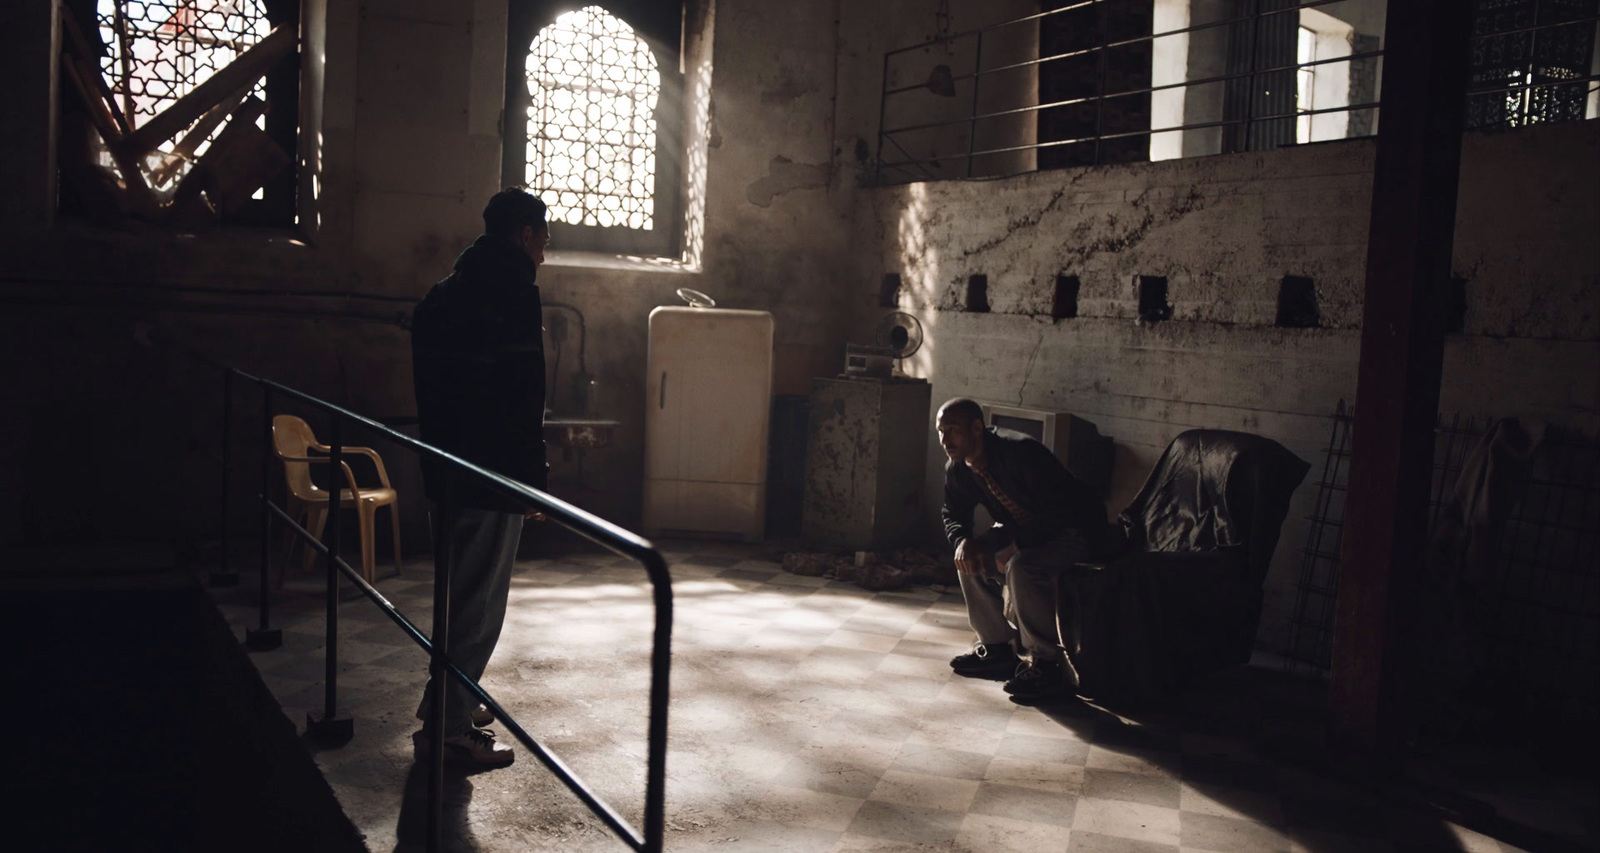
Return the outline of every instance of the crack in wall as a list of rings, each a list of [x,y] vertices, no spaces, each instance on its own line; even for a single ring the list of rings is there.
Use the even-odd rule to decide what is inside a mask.
[[[1062,187],[1054,191],[1048,203],[1035,213],[1011,220],[1007,225],[1004,233],[962,253],[962,257],[969,257],[989,251],[999,246],[1021,231],[1036,227],[1048,213],[1056,208],[1065,196],[1068,188]]]
[[[1136,210],[1144,208],[1143,214],[1132,228],[1121,234],[1111,234],[1082,244],[1069,250],[1069,256],[1081,265],[1096,255],[1106,253],[1121,253],[1142,242],[1153,227],[1172,223],[1192,213],[1205,209],[1205,199],[1197,187],[1190,187],[1187,194],[1177,199],[1159,216],[1149,208],[1147,199],[1151,190],[1147,189],[1128,204]],[[1087,236],[1094,223],[1086,220],[1074,229],[1073,236],[1080,239]],[[1115,214],[1107,214],[1106,225],[1113,230],[1117,229],[1118,219]]]
[[[1045,334],[1042,329],[1022,373],[1022,380],[1018,391],[1016,405],[1020,407],[1024,401],[1026,388],[1030,380],[1032,370],[1041,351],[1045,338]]]

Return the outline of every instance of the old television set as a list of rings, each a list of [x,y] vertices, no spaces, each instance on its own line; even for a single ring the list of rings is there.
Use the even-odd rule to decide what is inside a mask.
[[[990,426],[1026,434],[1038,440],[1054,453],[1072,474],[1095,488],[1103,497],[1109,489],[1114,451],[1112,438],[1101,435],[1095,424],[1069,413],[1040,410],[980,401],[986,422]]]

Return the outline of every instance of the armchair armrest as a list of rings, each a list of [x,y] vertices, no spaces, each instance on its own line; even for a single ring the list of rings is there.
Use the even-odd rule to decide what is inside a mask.
[[[306,457],[284,456],[279,455],[280,460],[284,462],[298,462],[324,464],[332,463],[330,457]],[[347,485],[353,494],[358,493],[359,489],[352,470],[347,463],[341,461],[341,466]],[[384,487],[389,487],[385,476]]]
[[[375,465],[382,487],[392,488],[383,462],[380,455],[371,448],[359,446],[346,446],[342,449],[344,453],[352,453],[369,458]],[[322,452],[331,453],[332,447],[327,445],[313,444],[313,448]]]

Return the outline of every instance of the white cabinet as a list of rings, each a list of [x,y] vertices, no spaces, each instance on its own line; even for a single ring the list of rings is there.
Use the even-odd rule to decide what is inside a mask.
[[[650,314],[646,414],[646,473],[644,487],[643,528],[652,535],[665,531],[735,534],[749,541],[759,541],[763,535],[772,375],[773,319],[768,312],[707,308],[659,307]]]

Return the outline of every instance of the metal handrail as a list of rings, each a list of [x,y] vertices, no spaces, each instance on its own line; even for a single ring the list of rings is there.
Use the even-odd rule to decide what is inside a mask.
[[[443,771],[442,726],[444,683],[449,676],[462,682],[529,751],[631,848],[642,853],[661,853],[664,842],[664,792],[672,610],[671,579],[665,560],[648,540],[557,498],[479,466],[332,403],[269,380],[230,367],[224,377],[223,549],[220,577],[228,576],[227,502],[234,377],[257,384],[263,389],[262,504],[260,629],[247,632],[247,641],[254,649],[277,647],[282,633],[269,628],[268,521],[275,517],[317,551],[328,568],[328,608],[324,724],[336,723],[337,599],[336,571],[343,574],[417,645],[428,653],[434,674],[428,832],[428,850],[439,850],[442,842]],[[339,555],[338,488],[330,492],[328,543],[321,543],[268,497],[271,398],[276,393],[328,413],[333,417],[330,460],[337,466],[342,460],[341,424],[348,422],[378,433],[401,446],[465,474],[494,491],[600,545],[642,564],[651,582],[655,609],[649,702],[644,827],[642,833],[593,792],[561,759],[514,721],[502,706],[448,657],[448,560],[436,559],[433,643]]]
[[[1259,29],[1261,19],[1337,3],[1345,0],[1305,0],[1281,9],[1261,9],[1253,5],[1250,13],[1112,41],[1102,30],[1098,45],[1002,64],[993,68],[982,68],[981,45],[986,33],[1101,4],[1109,0],[1082,0],[1059,7],[888,51],[884,55],[877,156],[874,183],[882,183],[884,169],[919,167],[949,158],[966,159],[969,178],[978,157],[1003,153],[1052,148],[1089,141],[1096,144],[1095,163],[1100,161],[1099,145],[1102,140],[1200,128],[1242,125],[1247,136],[1253,123],[1270,118],[1246,114],[1243,118],[1107,134],[1103,132],[1101,111],[1106,99],[1246,79],[1253,81],[1263,73],[1381,58],[1384,52],[1380,49],[1265,69],[1259,68],[1113,93],[1106,92],[1103,78],[1097,95],[979,113],[978,86],[984,76],[1072,57],[1099,54],[1101,78],[1106,74],[1105,52],[1113,48],[1154,41],[1161,38],[1248,23]],[[967,115],[950,119],[915,123],[895,128],[886,127],[888,97],[927,88],[927,83],[888,86],[890,58],[904,53],[976,37],[979,47],[970,72],[949,77],[951,85],[960,80],[973,80],[972,106]],[[976,149],[976,127],[979,121],[1092,102],[1096,105],[1095,134],[1078,139],[1045,141],[1002,148]],[[884,157],[885,143],[895,143],[894,135],[965,124],[969,127],[967,153],[891,162]],[[1361,104],[1327,108],[1313,112],[1355,112],[1377,106]],[[1296,117],[1313,111],[1297,111]]]
[[[1034,21],[1102,3],[1110,2],[1110,0],[1082,0],[1076,3],[1049,10],[1031,14],[989,25],[939,37],[920,43],[888,51],[885,56],[891,56],[935,45],[948,43],[1015,25]],[[1123,41],[1110,46],[1125,44],[1254,20],[1256,16],[1241,16],[1232,18],[1227,18]],[[1258,16],[1265,17],[1343,2],[1347,0],[1311,0],[1281,9],[1261,11]]]
[[[883,129],[879,133],[887,138],[896,134],[966,123],[983,119],[997,118],[1079,104],[1183,88],[1194,87],[1250,77],[1253,72],[1240,72],[1192,79],[1179,82],[1109,92],[1102,95],[1087,96],[981,113],[968,117]],[[1383,57],[1383,50],[1364,52],[1292,65],[1285,65],[1256,70],[1255,74],[1264,74],[1315,66]],[[1313,111],[1298,111],[1296,115],[1324,112],[1357,111],[1364,108],[1361,104]],[[1184,129],[1184,126],[1154,129],[1150,132]],[[913,88],[926,88],[924,84]]]

